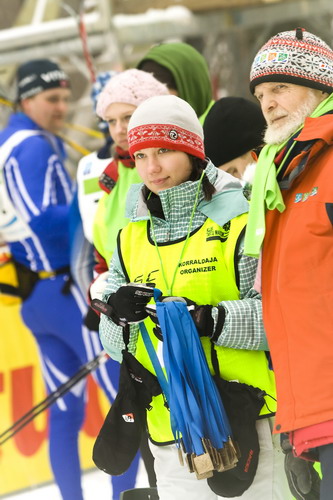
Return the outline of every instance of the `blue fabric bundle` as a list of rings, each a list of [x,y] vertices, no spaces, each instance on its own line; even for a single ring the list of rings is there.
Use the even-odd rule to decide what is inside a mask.
[[[231,428],[219,394],[209,370],[198,333],[185,303],[173,301],[171,302],[156,302],[156,309],[158,318],[163,336],[163,354],[168,382],[168,403],[170,408],[172,429],[176,440],[182,438],[186,453],[194,453],[198,455],[205,453],[202,438],[209,439],[212,446],[216,449],[221,449],[231,436]]]

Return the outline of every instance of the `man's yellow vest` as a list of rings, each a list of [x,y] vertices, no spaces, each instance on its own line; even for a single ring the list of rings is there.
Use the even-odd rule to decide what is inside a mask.
[[[235,265],[235,256],[240,236],[246,224],[247,213],[233,219],[222,227],[208,218],[200,228],[192,233],[185,244],[186,238],[168,243],[158,244],[158,252],[149,234],[149,221],[141,221],[130,223],[120,232],[119,253],[125,275],[129,282],[152,283],[166,295],[187,297],[200,305],[208,304],[215,305],[224,300],[239,300],[239,291],[237,285]],[[275,398],[275,385],[274,374],[269,368],[265,352],[234,349],[216,346],[221,376],[228,380],[235,380],[258,387]],[[148,429],[151,439],[157,443],[165,443],[175,441],[171,430],[169,413],[162,395],[153,398],[151,410],[147,412]],[[137,344],[136,357],[149,371],[156,374],[140,334]],[[163,343],[158,340],[152,331],[155,325],[148,317],[145,324],[162,366],[163,362],[162,349]],[[201,337],[202,343],[211,373],[212,369],[210,358],[210,339]],[[271,411],[275,411],[274,401],[270,399],[269,404]],[[169,289],[174,278],[173,290]],[[265,407],[261,413],[268,413]]]

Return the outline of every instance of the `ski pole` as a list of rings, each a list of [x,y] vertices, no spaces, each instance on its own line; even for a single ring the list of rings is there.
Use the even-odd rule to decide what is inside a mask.
[[[109,358],[105,351],[103,350],[93,359],[85,364],[70,378],[51,393],[43,400],[33,407],[25,414],[16,421],[10,427],[0,434],[0,447],[35,418],[53,404],[54,402],[65,394],[75,385],[81,380],[87,376],[101,364],[106,362]]]

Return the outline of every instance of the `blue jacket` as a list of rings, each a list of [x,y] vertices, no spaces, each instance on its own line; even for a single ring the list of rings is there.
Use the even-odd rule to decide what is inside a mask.
[[[4,165],[4,174],[5,182],[9,196],[18,215],[29,227],[30,235],[9,243],[10,251],[15,260],[36,271],[43,270],[50,271],[69,265],[69,232],[68,228],[69,208],[72,197],[72,181],[64,166],[63,162],[66,156],[63,143],[59,138],[43,130],[25,114],[21,113],[11,115],[8,125],[0,134],[0,149],[7,139],[19,130],[29,130],[40,131],[40,134],[28,137],[13,148]]]

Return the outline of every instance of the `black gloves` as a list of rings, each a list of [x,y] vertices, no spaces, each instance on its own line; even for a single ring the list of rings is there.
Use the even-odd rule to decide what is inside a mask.
[[[154,284],[149,285],[138,283],[129,283],[129,284],[122,286],[114,293],[110,295],[107,303],[94,299],[91,304],[93,308],[108,316],[117,324],[121,326],[124,326],[129,323],[136,323],[141,321],[148,317],[145,307],[154,295]]]
[[[129,284],[122,286],[114,293],[110,295],[107,303],[103,302],[98,299],[93,299],[91,303],[91,307],[99,312],[104,314],[111,318],[113,322],[123,327],[130,323],[137,323],[143,320],[149,316],[156,325],[154,332],[157,337],[161,340],[163,339],[156,312],[156,304],[148,304],[154,294],[154,284],[129,283]],[[213,306],[209,305],[198,305],[190,299],[183,297],[165,297],[161,296],[161,302],[174,301],[180,301],[186,304],[198,331],[200,337],[206,336],[215,341],[220,334],[223,327],[225,316],[225,309],[221,306],[216,307],[218,315],[215,325],[212,313]]]
[[[160,300],[163,302],[176,301],[187,303],[187,308],[190,313],[198,331],[200,337],[206,336],[215,341],[220,334],[223,327],[225,316],[225,311],[222,306],[218,306],[218,320],[214,328],[214,320],[212,316],[212,310],[213,306],[209,305],[198,305],[190,299],[183,297],[164,297],[162,296]],[[150,304],[145,308],[152,320],[156,325],[153,331],[156,336],[161,340],[163,340],[163,338],[156,312],[156,307],[154,304]]]
[[[290,490],[296,500],[319,500],[320,496],[320,476],[313,466],[313,462],[308,461],[293,455],[292,447],[287,434],[281,434],[281,446],[285,454],[285,470]]]

